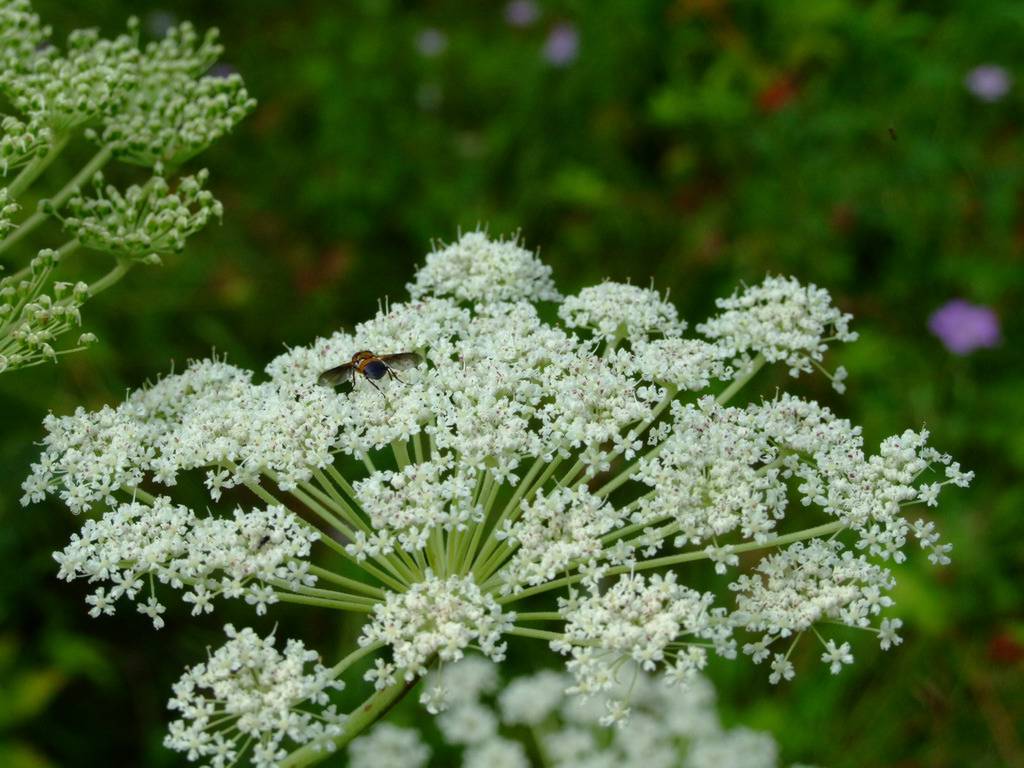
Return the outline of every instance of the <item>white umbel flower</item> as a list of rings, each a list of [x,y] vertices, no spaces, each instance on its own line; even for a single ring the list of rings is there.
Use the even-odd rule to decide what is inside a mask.
[[[768,276],[761,284],[716,301],[717,306],[725,311],[697,327],[700,332],[716,341],[734,356],[734,364],[740,367],[753,355],[760,354],[770,362],[784,362],[793,376],[811,372],[812,363],[820,363],[830,340],[853,341],[858,336],[849,330],[851,315],[843,313],[832,305],[829,292],[812,284],[805,286],[792,278]]]
[[[601,701],[600,720],[608,724],[644,714],[621,686],[624,666],[634,665],[670,684],[688,684],[713,654],[734,659],[740,646],[756,663],[769,662],[771,682],[792,679],[798,638],[819,634],[831,668],[843,668],[855,651],[832,638],[834,623],[876,633],[883,648],[899,643],[890,595],[896,567],[917,544],[938,564],[949,555],[932,521],[906,516],[910,506],[934,508],[944,486],[969,484],[971,474],[928,444],[928,432],[905,430],[868,451],[859,428],[812,401],[784,393],[743,403],[736,396],[766,361],[782,361],[799,372],[817,363],[831,341],[852,339],[845,317],[822,290],[779,277],[722,303],[723,314],[702,326],[708,339],[687,338],[675,308],[653,291],[615,284],[596,286],[563,303],[561,321],[534,303],[555,296],[548,271],[519,246],[473,233],[430,257],[414,283],[414,300],[385,304],[366,322],[286,352],[268,365],[263,377],[216,359],[196,362],[107,408],[47,419],[42,453],[23,485],[25,503],[58,496],[75,512],[97,508],[101,518],[60,555],[62,574],[100,581],[89,600],[92,614],[109,614],[126,595],[156,624],[164,619],[145,577],[182,591],[196,614],[215,610],[221,596],[242,596],[259,611],[275,601],[356,614],[364,621],[352,659],[365,659],[378,704],[437,666],[441,677],[420,692],[430,710],[451,709],[442,726],[452,737],[479,736],[466,760],[517,761],[516,751],[492,745],[493,717],[465,705],[445,668],[473,648],[500,662],[510,637],[542,641],[564,658],[575,692]],[[210,495],[209,520],[169,502],[175,486],[187,484]],[[317,384],[321,372],[346,364],[364,350],[375,367],[357,367],[337,389]],[[288,532],[279,540],[248,532],[271,509]],[[700,592],[687,585],[688,568],[705,567],[718,578]],[[257,497],[230,520],[220,503],[240,496]],[[144,521],[163,515],[182,521],[174,536]]]
[[[679,337],[686,327],[686,323],[679,319],[677,309],[662,296],[652,289],[644,289],[633,285],[613,282],[606,282],[582,289],[577,295],[566,297],[559,307],[559,315],[567,327],[591,329],[596,337],[614,345],[618,340],[643,341],[653,336],[662,337]]]
[[[181,717],[171,723],[164,746],[185,753],[189,761],[203,760],[208,768],[224,768],[237,763],[250,748],[249,760],[255,768],[275,768],[287,754],[286,745],[321,744],[329,750],[345,719],[329,705],[329,690],[341,690],[342,683],[333,679],[329,670],[316,662],[318,656],[297,640],[288,640],[283,653],[275,648],[273,635],[261,639],[251,628],[237,630],[231,625],[225,625],[225,632],[229,639],[204,662],[189,669],[173,687],[174,696],[167,705]]]
[[[474,231],[463,235],[454,243],[429,254],[424,265],[417,273],[416,280],[407,287],[413,299],[427,295],[450,296],[460,301],[480,302],[527,301],[554,301],[560,297],[551,278],[551,269],[519,244],[517,239],[507,240],[491,240],[484,232]]]
[[[453,576],[442,580],[427,571],[424,581],[411,585],[407,592],[389,594],[385,602],[377,605],[359,640],[365,646],[379,642],[391,647],[395,667],[404,670],[405,680],[411,681],[426,672],[427,664],[436,656],[443,661],[456,661],[462,657],[465,649],[472,644],[494,661],[503,661],[506,648],[501,636],[510,629],[516,614],[503,612],[493,596],[483,593],[472,579]],[[378,689],[394,684],[395,679],[376,677]]]
[[[184,600],[193,604],[193,616],[213,610],[210,601],[216,596],[243,597],[263,614],[266,605],[277,601],[275,592],[264,592],[269,583],[294,588],[313,585],[317,578],[307,572],[310,547],[321,535],[307,527],[283,507],[235,511],[233,518],[200,517],[187,507],[173,505],[168,497],[158,497],[153,504],[125,503],[96,519],[88,519],[64,550],[53,555],[61,567],[57,576],[68,581],[78,578],[111,582],[102,611],[93,610],[93,614],[114,612],[112,602],[124,597],[131,600],[148,593],[147,603],[139,603],[138,610],[151,617],[157,629],[162,625],[163,606],[155,599],[153,579],[180,589],[188,585]]]

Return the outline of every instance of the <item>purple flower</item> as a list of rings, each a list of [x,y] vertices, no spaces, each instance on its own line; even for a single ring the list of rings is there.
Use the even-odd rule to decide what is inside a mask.
[[[504,18],[507,24],[514,27],[527,27],[536,21],[539,16],[539,10],[535,2],[531,0],[512,0],[506,4],[504,11]]]
[[[543,56],[548,62],[557,67],[567,66],[577,58],[579,47],[579,37],[576,27],[572,24],[565,21],[554,26],[549,33],[543,48]]]
[[[237,68],[228,63],[222,62],[218,62],[211,67],[207,74],[208,77],[217,78],[227,78],[238,72]]]
[[[949,301],[931,315],[928,324],[930,330],[954,354],[965,355],[978,348],[995,347],[1001,339],[999,321],[994,311],[989,307],[973,304],[962,299],[954,299]]]
[[[416,42],[416,48],[421,55],[428,58],[432,58],[437,56],[444,52],[447,47],[448,41],[447,36],[441,31],[435,28],[425,28],[417,35]]]
[[[965,87],[980,100],[988,102],[996,102],[1003,98],[1008,92],[1012,84],[1012,79],[1008,72],[1002,67],[994,64],[984,64],[976,67],[966,74],[964,81]]]

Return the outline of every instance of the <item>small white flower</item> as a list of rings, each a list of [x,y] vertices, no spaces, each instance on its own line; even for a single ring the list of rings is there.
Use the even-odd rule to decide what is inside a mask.
[[[829,667],[832,674],[838,674],[841,670],[842,666],[848,664],[852,664],[854,660],[849,643],[844,642],[837,647],[834,640],[828,640],[825,644],[825,651],[821,657],[822,661],[830,665]]]

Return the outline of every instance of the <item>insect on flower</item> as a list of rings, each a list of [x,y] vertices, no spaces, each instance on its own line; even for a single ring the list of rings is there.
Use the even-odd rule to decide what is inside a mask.
[[[423,361],[421,356],[413,351],[379,356],[365,349],[354,354],[349,362],[330,369],[320,374],[318,381],[322,386],[336,386],[347,379],[355,386],[357,372],[361,374],[383,395],[375,381],[387,376],[404,383],[395,373],[395,368],[412,367]]]

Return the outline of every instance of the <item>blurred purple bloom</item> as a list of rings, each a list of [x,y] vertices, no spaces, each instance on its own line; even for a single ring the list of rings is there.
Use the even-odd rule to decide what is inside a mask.
[[[211,67],[206,76],[217,78],[226,78],[238,72],[237,68],[230,64],[223,62],[218,62]]]
[[[994,311],[989,307],[973,304],[962,299],[953,299],[945,304],[930,316],[928,325],[931,332],[952,352],[958,355],[965,355],[978,348],[996,346],[1001,338],[999,321]]]
[[[558,67],[566,66],[577,58],[579,47],[579,37],[576,27],[572,24],[565,21],[554,26],[549,33],[543,48],[543,56],[551,64]]]
[[[159,38],[163,38],[171,28],[177,24],[177,18],[173,13],[162,10],[154,10],[146,15],[144,24],[148,32],[154,36]]]
[[[539,10],[535,2],[531,0],[512,0],[505,5],[504,16],[506,23],[511,26],[518,27],[525,27],[529,26],[539,18]]]
[[[976,67],[966,74],[964,81],[965,88],[982,101],[991,102],[996,102],[1006,95],[1012,84],[1012,79],[1007,71],[1003,67],[992,64],[984,64]]]
[[[448,42],[447,37],[443,32],[435,28],[425,28],[417,35],[416,42],[416,48],[421,55],[428,58],[432,58],[437,56],[444,52],[447,47]]]

